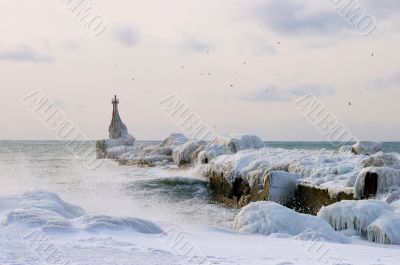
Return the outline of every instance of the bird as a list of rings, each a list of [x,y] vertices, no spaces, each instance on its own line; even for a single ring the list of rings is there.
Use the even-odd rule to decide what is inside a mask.
[[[181,69],[184,69],[185,67],[186,66],[181,66]]]
[[[278,40],[277,45],[280,45],[280,41],[279,42]]]
[[[233,84],[231,84],[230,87],[233,87]]]
[[[118,67],[118,64],[115,64],[115,67]]]
[[[210,76],[211,74],[209,71],[208,75]]]
[[[374,57],[374,53],[373,54],[372,52],[371,57]]]
[[[243,63],[244,64],[246,64],[245,60]]]
[[[205,52],[208,54],[211,52],[208,50]]]
[[[348,105],[351,106],[351,102],[349,102]]]
[[[132,81],[136,79],[134,78],[131,79]]]

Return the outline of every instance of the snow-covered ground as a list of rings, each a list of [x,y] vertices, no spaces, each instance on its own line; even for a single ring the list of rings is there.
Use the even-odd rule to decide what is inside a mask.
[[[95,170],[86,169],[58,142],[47,143],[2,143],[0,146],[0,264],[131,264],[136,265],[165,264],[297,264],[361,264],[366,265],[397,264],[400,257],[400,246],[375,244],[362,239],[358,235],[335,232],[322,218],[300,215],[276,204],[265,202],[267,206],[238,214],[238,210],[226,208],[212,202],[205,181],[194,175],[195,171],[170,168],[142,168],[122,166],[108,160]],[[254,221],[259,231],[251,226]],[[272,213],[274,218],[265,218]]]

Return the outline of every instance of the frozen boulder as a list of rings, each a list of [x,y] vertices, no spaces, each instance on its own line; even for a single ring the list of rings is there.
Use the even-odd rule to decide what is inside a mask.
[[[175,148],[184,144],[190,140],[185,136],[183,134],[177,133],[173,133],[160,144],[161,147],[164,147]]]
[[[217,144],[226,146],[231,152],[235,153],[242,150],[249,149],[257,149],[262,148],[265,146],[261,139],[257,136],[253,135],[235,135],[231,137],[220,137],[214,140],[214,143]]]
[[[203,151],[199,152],[198,157],[198,162],[202,164],[208,164],[212,160],[218,156],[228,154],[232,153],[231,152],[229,148],[227,146],[218,144],[211,143],[207,145]]]
[[[298,213],[277,203],[271,202],[254,202],[245,207],[239,212],[234,221],[234,229],[242,233],[251,234],[260,234],[269,236],[275,234],[284,234],[292,236],[298,239],[309,240],[318,240],[332,242],[348,243],[348,239],[333,230],[331,226],[324,220],[315,216]]]
[[[360,163],[363,168],[368,167],[388,167],[398,169],[400,169],[400,164],[399,155],[394,153],[387,153],[379,152],[377,153],[369,156],[363,159]]]
[[[294,174],[282,171],[270,171],[266,176],[264,182],[264,190],[267,190],[269,200],[275,202],[282,204],[286,204],[295,197],[295,193],[297,188],[297,181],[302,178],[300,174]]]
[[[194,140],[188,142],[177,148],[173,150],[172,154],[173,160],[177,166],[192,165],[195,161],[199,153],[206,147],[207,143],[206,141],[200,140]]]
[[[400,218],[400,214],[394,211],[393,207],[384,202],[376,200],[361,200],[359,201],[343,201],[324,207],[318,212],[318,216],[326,220],[336,231],[347,230],[351,233],[355,233],[373,242],[384,244],[400,244]]]
[[[355,185],[355,198],[359,199],[379,196],[383,196],[393,192],[398,192],[400,185],[400,170],[384,167],[368,167],[361,170],[357,177]]]
[[[362,154],[367,155],[371,155],[381,151],[382,149],[382,143],[376,142],[358,141],[357,143],[352,146],[352,153],[359,155]]]

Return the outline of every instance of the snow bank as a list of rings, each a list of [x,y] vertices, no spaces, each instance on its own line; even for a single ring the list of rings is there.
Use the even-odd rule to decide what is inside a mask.
[[[60,199],[58,195],[54,193],[43,191],[28,192],[16,197],[14,201],[19,201],[18,205],[12,204],[8,205],[12,208],[1,210],[5,212],[5,217],[1,222],[4,226],[15,225],[21,225],[38,228],[45,232],[77,232],[81,231],[96,232],[102,230],[126,230],[143,233],[152,233],[157,234],[162,232],[161,228],[154,224],[148,221],[136,218],[119,218],[107,216],[90,215],[86,215],[84,210],[80,207],[72,205]]]
[[[377,186],[373,187],[376,194],[378,198],[392,193],[399,194],[400,180],[400,170],[395,169],[386,167],[368,167],[361,170],[357,177],[355,185],[355,198],[359,199],[372,194],[365,194],[366,190],[366,186]],[[371,189],[370,187],[367,189]]]
[[[357,143],[352,146],[352,152],[355,154],[360,154],[371,155],[376,153],[382,150],[382,143],[376,142],[358,141]]]
[[[319,217],[298,213],[279,204],[272,202],[256,202],[250,204],[242,209],[235,218],[234,225],[234,229],[242,233],[255,234],[272,235],[278,233],[294,236],[298,239],[309,240],[322,240],[332,242],[348,243],[348,240],[343,236],[333,230],[329,224]]]
[[[173,150],[172,155],[174,163],[179,166],[195,164],[194,163],[198,154],[206,147],[207,143],[206,141],[200,140],[194,140],[188,142],[177,148]]]
[[[395,212],[391,206],[384,202],[376,200],[361,200],[359,201],[343,201],[324,207],[319,211],[318,216],[326,220],[336,230],[341,230],[354,231],[359,235],[366,238],[370,241],[385,244],[400,244],[400,214]]]

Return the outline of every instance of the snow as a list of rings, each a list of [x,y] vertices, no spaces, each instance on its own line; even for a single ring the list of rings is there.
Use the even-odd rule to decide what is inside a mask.
[[[352,146],[352,151],[354,154],[358,154],[371,155],[381,151],[382,149],[382,143],[378,142],[359,141],[357,143]]]
[[[400,244],[400,214],[396,212],[390,205],[384,202],[376,200],[362,200],[358,201],[343,201],[324,207],[319,211],[318,216],[329,222],[334,229],[339,231],[346,230],[355,231],[358,235],[366,238],[370,241],[385,244]]]
[[[333,230],[327,222],[320,218],[315,216],[298,213],[279,204],[272,202],[255,202],[248,205],[241,210],[236,217],[234,223],[234,229],[241,233],[252,234],[260,234],[268,236],[275,234],[280,234],[292,236],[298,239],[307,240],[323,240],[329,242],[349,243],[348,239]]]
[[[365,183],[365,179],[368,173],[375,173],[378,175],[377,184],[377,194],[378,198],[381,197],[387,196],[393,193],[392,197],[400,194],[400,189],[399,191],[400,183],[400,170],[386,167],[368,167],[361,170],[357,177],[355,185],[355,198],[362,198],[364,190]]]

